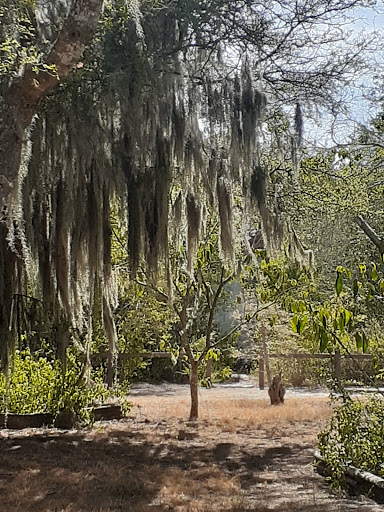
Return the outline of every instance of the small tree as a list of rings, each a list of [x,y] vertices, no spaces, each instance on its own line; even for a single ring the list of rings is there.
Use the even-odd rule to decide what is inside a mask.
[[[156,290],[160,297],[170,301],[178,319],[176,326],[176,339],[180,352],[188,367],[191,401],[189,420],[197,420],[199,415],[198,393],[199,369],[207,362],[207,377],[210,381],[210,364],[213,359],[218,359],[219,351],[245,322],[249,321],[257,312],[232,321],[232,326],[224,333],[220,333],[220,327],[217,320],[217,312],[231,301],[228,289],[231,282],[236,279],[237,271],[226,264],[219,254],[219,235],[215,233],[207,236],[205,240],[200,242],[195,253],[195,261],[190,272],[188,269],[190,257],[184,243],[179,247],[170,245],[169,271],[170,275],[168,293],[148,282],[137,281],[142,285],[151,287]],[[237,266],[242,266],[240,261]]]
[[[173,286],[176,295],[174,303],[175,310],[179,318],[179,324],[178,335],[181,347],[186,356],[190,372],[190,387],[191,399],[190,420],[196,420],[198,416],[198,369],[206,361],[210,363],[211,359],[217,357],[215,349],[226,341],[237,330],[238,325],[222,336],[218,336],[214,329],[214,318],[222,298],[225,287],[235,278],[235,272],[227,269],[210,242],[200,243],[197,253],[196,263],[193,273],[187,274],[180,268],[174,267]],[[178,257],[173,260],[179,264],[185,253],[181,250]]]

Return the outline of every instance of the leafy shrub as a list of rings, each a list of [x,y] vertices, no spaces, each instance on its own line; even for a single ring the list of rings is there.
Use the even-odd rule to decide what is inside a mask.
[[[318,436],[320,452],[330,470],[330,477],[333,487],[340,487],[343,483],[346,465],[351,464],[363,470],[369,471],[380,476],[384,475],[384,401],[377,397],[372,397],[365,401],[354,400],[344,393],[342,404],[334,410],[331,420],[324,430]]]
[[[52,359],[36,354],[32,354],[29,349],[21,351],[17,350],[13,357],[12,366],[7,379],[0,373],[0,412],[6,412],[23,414],[34,413],[48,413],[56,416],[60,411],[65,410],[71,412],[79,420],[88,422],[92,420],[92,406],[103,402],[112,394],[104,385],[101,367],[91,372],[92,385],[88,387],[82,375],[82,363],[77,357],[73,350],[67,350],[67,363],[64,375],[62,363],[57,359]],[[113,396],[121,395],[126,391],[119,388],[113,390]]]

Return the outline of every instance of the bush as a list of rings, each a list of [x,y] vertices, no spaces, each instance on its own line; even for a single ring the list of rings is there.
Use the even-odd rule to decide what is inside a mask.
[[[48,413],[57,416],[59,412],[64,410],[72,413],[78,420],[88,422],[92,421],[92,405],[103,403],[111,395],[111,391],[107,389],[103,383],[102,372],[101,368],[91,371],[92,386],[88,386],[82,376],[82,364],[70,348],[67,352],[67,360],[66,369],[64,374],[62,362],[57,359],[50,359],[37,354],[31,354],[30,349],[21,351],[16,350],[12,360],[12,366],[7,379],[0,373],[0,412],[5,412],[22,414],[41,413]],[[113,395],[122,395],[125,390],[113,389]]]
[[[320,452],[330,470],[331,482],[334,487],[340,487],[343,483],[346,466],[351,464],[360,469],[368,471],[380,476],[384,476],[384,402],[381,398],[373,397],[364,402],[357,401],[345,394],[341,405],[335,409],[328,425],[318,436]]]

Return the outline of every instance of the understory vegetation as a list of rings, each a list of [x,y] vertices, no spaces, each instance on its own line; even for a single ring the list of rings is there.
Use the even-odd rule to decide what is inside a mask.
[[[121,397],[123,409],[128,411],[128,403],[125,398],[129,387],[114,386],[113,392],[104,385],[102,368],[92,369],[88,376],[84,376],[84,364],[74,350],[68,350],[65,364],[52,355],[46,346],[33,354],[29,349],[15,351],[13,355],[9,370],[6,374],[0,374],[0,413],[30,414],[35,413],[46,413],[52,415],[53,421],[63,411],[72,414],[77,423],[88,424],[93,421],[93,408],[104,403],[109,397]]]
[[[359,399],[353,398],[344,392],[342,396],[342,404],[338,403],[327,426],[318,436],[319,451],[325,462],[329,471],[329,480],[334,487],[339,488],[343,485],[347,468],[351,465],[362,470],[367,471],[379,476],[384,476],[384,405],[383,396],[366,396]],[[340,396],[336,400],[340,402]]]

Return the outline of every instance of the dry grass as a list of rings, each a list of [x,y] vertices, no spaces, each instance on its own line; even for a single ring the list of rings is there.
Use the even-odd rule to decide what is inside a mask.
[[[185,421],[189,407],[188,395],[176,396],[137,396],[129,418],[118,422],[104,422],[87,431],[60,433],[53,429],[0,433],[0,512],[7,512],[220,512],[270,511],[289,512],[341,512],[348,511],[375,512],[375,505],[333,498],[324,481],[313,470],[312,463],[316,434],[331,411],[326,398],[291,398],[281,407],[269,407],[268,401],[244,397],[233,390],[224,393],[208,392],[201,397],[201,419],[197,425]]]
[[[233,431],[240,427],[245,428],[259,428],[271,424],[288,424],[325,421],[330,415],[331,408],[328,399],[323,397],[312,400],[297,398],[292,398],[286,401],[283,406],[271,407],[267,399],[249,399],[243,398],[227,399],[221,398],[214,400],[200,400],[200,419],[206,423],[216,423],[225,424],[227,428]],[[138,415],[154,421],[184,419],[188,417],[189,407],[189,396],[180,396],[176,402],[174,398],[155,396],[157,397],[137,397],[132,400],[133,405],[137,408]]]

